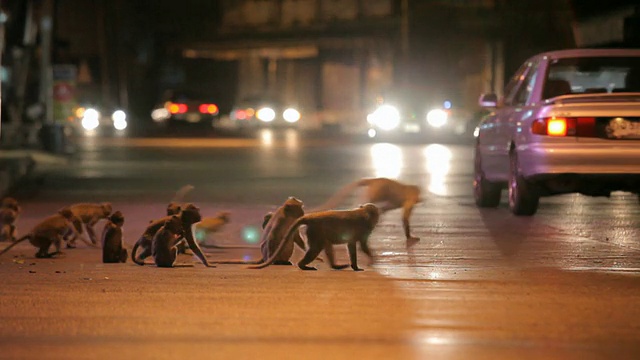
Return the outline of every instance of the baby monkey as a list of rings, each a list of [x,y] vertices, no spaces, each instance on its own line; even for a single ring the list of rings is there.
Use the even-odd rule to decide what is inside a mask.
[[[124,245],[122,227],[124,223],[124,216],[120,211],[116,211],[108,217],[108,221],[105,225],[101,237],[102,242],[103,263],[125,263],[128,256],[127,250]]]
[[[279,246],[269,259],[265,260],[263,264],[249,268],[256,269],[263,268],[271,264],[278,256],[287,243],[291,241],[291,237],[297,232],[299,227],[303,225],[307,226],[306,235],[309,248],[302,259],[298,263],[298,267],[303,270],[316,270],[316,268],[307,266],[324,250],[332,268],[337,270],[346,268],[350,265],[336,263],[333,249],[333,245],[342,244],[347,244],[352,270],[357,271],[362,271],[357,264],[357,243],[360,243],[361,250],[372,259],[373,256],[368,246],[368,239],[378,222],[379,218],[379,209],[373,204],[367,203],[355,209],[347,210],[333,210],[309,213],[297,219],[289,229]]]
[[[164,224],[154,235],[152,243],[152,253],[156,266],[161,267],[174,267],[178,253],[177,243],[186,241],[183,239],[184,231],[181,220],[178,216],[174,215],[164,223]]]

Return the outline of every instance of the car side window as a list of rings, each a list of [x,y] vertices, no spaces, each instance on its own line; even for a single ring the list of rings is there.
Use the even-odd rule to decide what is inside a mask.
[[[521,85],[518,89],[512,101],[512,105],[524,105],[528,103],[530,99],[536,82],[537,74],[537,63],[529,63],[529,68],[527,73]]]
[[[504,91],[504,96],[503,105],[511,105],[516,94],[521,85],[524,78],[529,67],[530,62],[526,62],[528,63],[523,64],[514,75],[507,84]]]

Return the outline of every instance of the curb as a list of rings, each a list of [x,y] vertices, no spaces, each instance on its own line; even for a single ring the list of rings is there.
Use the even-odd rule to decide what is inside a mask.
[[[54,155],[46,152],[35,150],[0,150],[0,195],[3,197],[23,178],[27,176],[39,165],[64,165],[68,163],[67,157]]]

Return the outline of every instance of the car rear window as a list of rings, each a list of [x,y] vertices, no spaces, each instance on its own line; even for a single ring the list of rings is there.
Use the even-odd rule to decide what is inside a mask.
[[[553,60],[550,65],[545,83],[544,98],[549,98],[562,95],[571,94],[629,92],[640,92],[640,57],[585,57],[581,58],[566,58]]]

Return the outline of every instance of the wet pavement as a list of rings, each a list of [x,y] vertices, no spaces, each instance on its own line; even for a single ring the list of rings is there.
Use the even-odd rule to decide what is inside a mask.
[[[233,220],[221,231],[206,239],[207,244],[248,245],[251,231],[258,231],[264,213],[276,207],[289,192],[315,205],[350,179],[385,174],[409,180],[419,179],[427,198],[412,215],[413,232],[422,240],[407,248],[397,211],[386,213],[370,239],[375,261],[370,266],[362,253],[358,258],[365,272],[331,271],[326,263],[315,263],[319,270],[307,273],[294,267],[272,266],[262,270],[250,270],[241,265],[221,265],[209,270],[187,255],[180,258],[180,264],[193,266],[165,269],[131,264],[101,264],[101,250],[80,245],[59,259],[35,260],[33,247],[23,243],[0,258],[0,358],[200,358],[421,359],[633,359],[640,357],[640,251],[638,241],[640,207],[635,196],[618,192],[608,199],[569,195],[542,199],[539,213],[529,219],[512,217],[503,203],[498,209],[476,209],[470,191],[470,147],[462,145],[443,145],[446,149],[415,145],[388,147],[381,153],[388,165],[376,167],[376,151],[371,144],[315,143],[295,152],[283,147],[256,152],[254,144],[236,148],[235,153],[209,145],[206,150],[158,150],[148,146],[133,146],[131,141],[127,150],[117,146],[109,156],[101,155],[104,144],[84,154],[65,171],[53,171],[18,194],[24,205],[18,230],[29,229],[39,219],[69,202],[84,198],[113,199],[114,207],[126,214],[125,237],[130,246],[150,219],[161,216],[173,189],[187,176],[197,186],[188,200],[195,201],[205,215],[229,209]],[[259,258],[257,249],[220,250],[206,249],[211,259]],[[175,167],[163,180],[147,181],[148,193],[139,190],[145,183],[135,168],[158,172]],[[223,167],[202,174],[201,166],[217,159],[228,159]],[[273,168],[260,167],[284,156],[288,161]],[[345,248],[336,247],[340,262],[348,262]],[[297,249],[292,258],[299,259],[302,253]],[[117,186],[103,187],[111,179]]]

